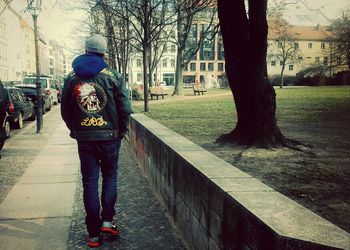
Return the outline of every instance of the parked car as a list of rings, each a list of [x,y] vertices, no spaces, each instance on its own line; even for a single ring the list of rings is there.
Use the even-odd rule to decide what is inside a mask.
[[[0,150],[1,150],[3,146],[6,139],[10,137],[10,125],[8,117],[7,109],[9,105],[9,100],[7,94],[7,92],[0,80]],[[1,159],[1,154],[0,157]]]
[[[50,99],[52,104],[58,104],[58,103],[60,100],[60,89],[58,81],[50,77],[46,76],[40,76],[40,79],[42,87],[46,93],[50,95]],[[36,86],[36,76],[25,76],[22,81],[22,84],[27,85],[32,85]]]
[[[26,97],[27,97],[33,102],[34,106],[34,110],[36,110],[37,102],[37,90],[36,86],[32,85],[16,85],[16,87],[20,88]],[[42,89],[42,109],[43,115],[46,111],[50,111],[52,106],[50,98],[50,95],[47,93]]]
[[[11,127],[12,128],[19,128],[19,129],[23,127],[23,121],[26,120],[35,120],[34,104],[31,102],[29,98],[25,97],[25,96],[20,88],[15,87],[11,86],[4,86],[9,102],[7,109],[8,117]]]
[[[7,112],[5,112],[5,114],[4,118],[2,122],[2,127],[5,138],[6,139],[8,139],[11,135],[11,129],[10,124],[8,116],[9,118],[9,116]]]

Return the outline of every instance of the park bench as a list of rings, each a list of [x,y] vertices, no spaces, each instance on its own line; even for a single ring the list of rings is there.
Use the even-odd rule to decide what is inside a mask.
[[[193,87],[194,94],[195,96],[198,92],[198,95],[202,94],[203,96],[204,92],[207,92],[207,90],[206,90],[204,85],[200,84],[194,84]]]
[[[153,97],[156,97],[158,101],[160,95],[164,100],[164,96],[167,95],[168,95],[162,87],[158,86],[154,87],[150,87],[149,90],[150,95],[152,100],[153,100]]]

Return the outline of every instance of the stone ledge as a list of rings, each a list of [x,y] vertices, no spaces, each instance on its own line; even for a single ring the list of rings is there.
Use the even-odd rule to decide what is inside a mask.
[[[207,151],[171,130],[142,114],[133,114],[131,128],[131,143],[142,168],[169,212],[172,218],[190,247],[194,249],[226,249],[230,248],[249,249],[350,249],[350,234],[283,195]],[[186,215],[180,212],[186,210]]]

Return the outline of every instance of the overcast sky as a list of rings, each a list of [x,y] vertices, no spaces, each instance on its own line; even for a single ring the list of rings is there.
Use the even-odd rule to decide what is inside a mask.
[[[42,11],[38,19],[39,27],[47,34],[49,38],[64,42],[73,43],[75,31],[81,24],[82,20],[85,19],[83,12],[71,6],[77,2],[73,0],[43,0]],[[322,25],[327,25],[327,19],[334,19],[341,16],[342,11],[350,8],[350,0],[288,0],[286,18],[295,25],[317,25],[318,22]],[[31,16],[29,14],[23,12],[26,5],[26,0],[14,0],[12,4],[17,10],[20,9],[21,14],[24,16]],[[269,0],[269,4],[273,4],[274,0]]]
[[[325,25],[329,24],[329,20],[335,19],[341,17],[342,12],[350,9],[350,0],[286,0],[288,4],[286,6],[287,10],[286,14],[286,18],[294,24],[297,25],[316,25],[318,24]],[[270,4],[273,3],[273,0],[269,0]],[[313,20],[307,20],[311,18]]]

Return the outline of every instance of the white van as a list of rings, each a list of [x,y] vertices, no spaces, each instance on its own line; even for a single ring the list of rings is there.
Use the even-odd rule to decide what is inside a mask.
[[[50,99],[52,104],[58,104],[59,100],[60,93],[59,86],[60,88],[58,81],[52,78],[45,76],[40,76],[40,79],[42,87],[46,93],[50,95]],[[22,81],[23,84],[26,85],[36,85],[36,76],[25,76]]]

